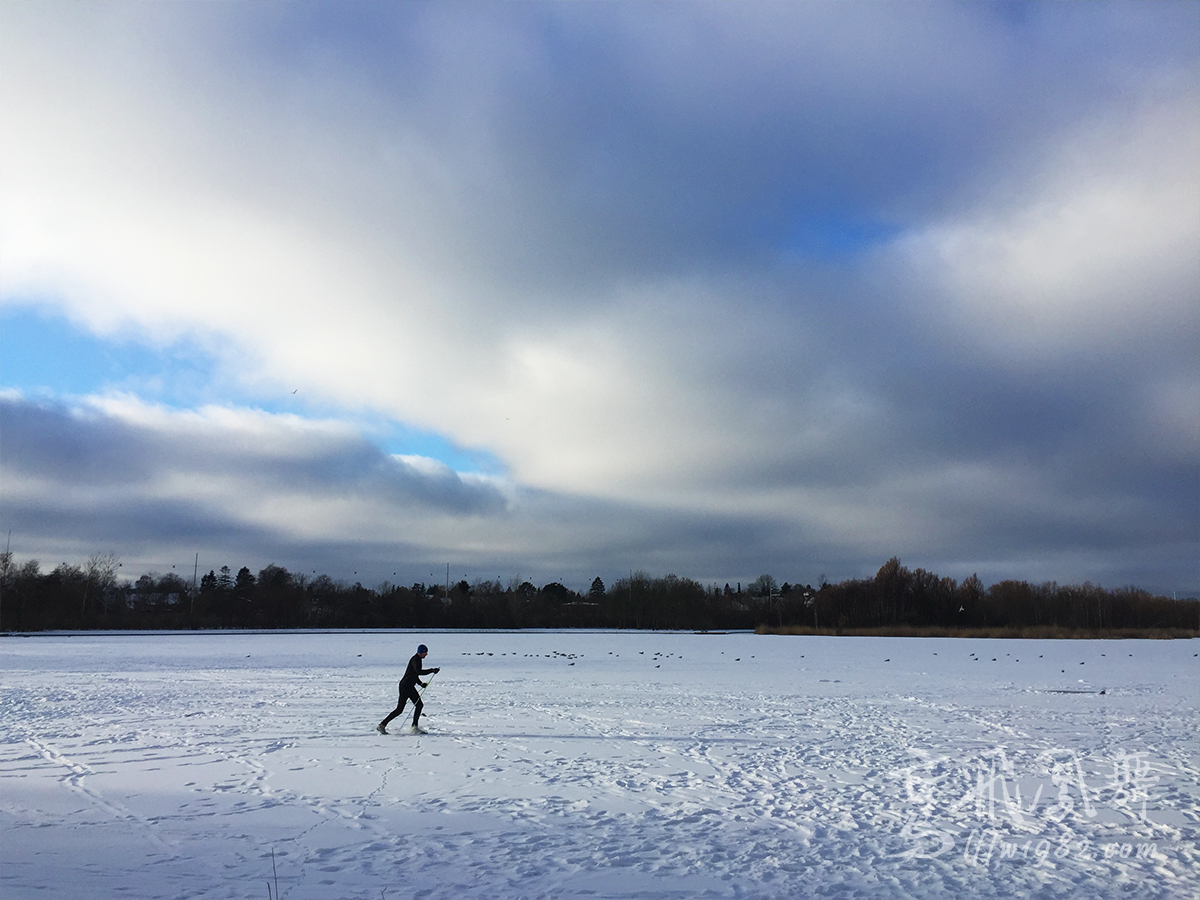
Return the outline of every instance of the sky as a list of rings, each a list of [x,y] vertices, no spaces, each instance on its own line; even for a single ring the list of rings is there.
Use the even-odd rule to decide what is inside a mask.
[[[5,3],[0,10],[0,530],[18,561],[82,563],[91,553],[117,553],[127,574],[278,565],[367,585],[517,577],[581,588],[640,570],[725,584],[771,574],[782,583],[869,577],[890,557],[949,576],[1097,584],[1196,593],[1200,566],[1200,4],[864,3],[833,4]]]

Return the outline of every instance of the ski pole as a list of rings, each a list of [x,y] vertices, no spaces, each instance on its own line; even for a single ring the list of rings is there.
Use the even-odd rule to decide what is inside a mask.
[[[433,677],[438,673],[434,672],[429,677],[425,685],[418,693],[418,697],[421,698],[431,682]]]

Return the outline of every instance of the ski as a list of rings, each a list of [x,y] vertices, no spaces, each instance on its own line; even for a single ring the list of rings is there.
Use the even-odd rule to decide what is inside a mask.
[[[409,726],[396,731],[391,731],[385,730],[377,724],[375,730],[380,734],[386,736],[391,736],[412,734],[415,735],[425,735],[429,733],[425,728]]]

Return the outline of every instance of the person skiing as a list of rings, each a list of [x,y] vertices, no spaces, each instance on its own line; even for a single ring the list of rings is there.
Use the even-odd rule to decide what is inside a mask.
[[[387,734],[386,725],[400,715],[409,699],[414,702],[414,712],[411,730],[415,733],[424,733],[419,726],[419,719],[423,710],[423,703],[416,689],[418,683],[423,688],[428,686],[428,682],[420,682],[420,676],[439,673],[440,668],[425,669],[422,664],[428,653],[427,645],[419,644],[416,654],[409,660],[407,668],[399,684],[399,698],[397,707],[382,721],[376,727],[381,734]]]

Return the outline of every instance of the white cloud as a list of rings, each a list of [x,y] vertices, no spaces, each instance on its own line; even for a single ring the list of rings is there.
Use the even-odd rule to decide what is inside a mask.
[[[914,234],[899,246],[902,268],[913,262],[932,289],[931,321],[938,327],[956,327],[980,350],[1020,364],[1061,362],[1062,355],[1109,354],[1123,346],[1145,353],[1136,336],[1167,337],[1183,329],[1195,333],[1196,301],[1200,288],[1195,262],[1200,244],[1200,162],[1194,149],[1200,144],[1200,97],[1190,88],[1167,104],[1127,102],[1096,120],[1058,133],[1038,146],[1040,169],[1033,177],[1010,177],[1000,182],[982,204]]]

